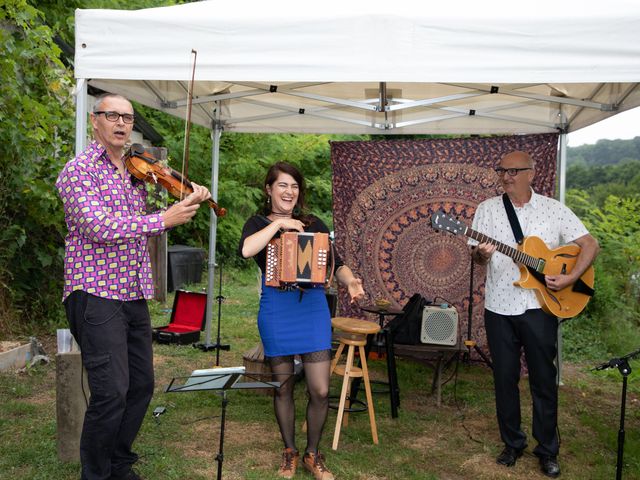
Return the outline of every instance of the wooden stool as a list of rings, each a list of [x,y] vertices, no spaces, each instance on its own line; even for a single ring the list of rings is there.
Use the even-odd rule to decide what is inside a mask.
[[[336,331],[339,343],[335,356],[331,364],[331,372],[344,376],[340,398],[332,448],[337,449],[342,425],[346,426],[348,422],[348,412],[351,402],[347,405],[347,395],[351,388],[352,378],[362,378],[365,386],[367,405],[370,420],[372,436],[374,444],[378,444],[378,438],[371,390],[364,347],[367,343],[367,335],[379,332],[380,328],[376,323],[364,320],[344,317],[334,317],[331,324]],[[355,347],[357,347],[362,366],[361,368],[354,365]],[[346,363],[337,365],[346,345],[348,346]]]

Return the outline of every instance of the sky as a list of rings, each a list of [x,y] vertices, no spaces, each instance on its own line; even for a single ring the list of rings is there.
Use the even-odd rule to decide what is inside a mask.
[[[600,139],[608,139],[612,140],[619,139],[631,139],[640,135],[640,107],[626,111],[592,125],[568,134],[568,147],[575,147],[586,144],[594,144]]]

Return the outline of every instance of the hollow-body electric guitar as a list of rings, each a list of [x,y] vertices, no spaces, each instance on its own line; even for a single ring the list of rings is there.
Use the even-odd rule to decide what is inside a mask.
[[[521,278],[513,284],[526,289],[533,289],[544,311],[560,318],[568,318],[576,316],[584,309],[594,292],[594,271],[591,265],[574,284],[557,291],[547,288],[544,277],[548,275],[567,274],[571,272],[581,249],[576,245],[565,245],[552,250],[547,247],[543,240],[535,236],[525,237],[517,249],[491,238],[468,227],[462,222],[446,214],[441,210],[432,215],[432,225],[435,229],[447,231],[456,235],[461,234],[482,243],[488,243],[496,246],[497,251],[513,259],[519,266]]]

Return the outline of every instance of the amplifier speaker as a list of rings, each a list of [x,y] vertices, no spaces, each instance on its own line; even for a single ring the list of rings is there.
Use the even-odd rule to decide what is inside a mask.
[[[429,305],[424,307],[422,317],[421,334],[420,338],[421,342],[426,344],[447,345],[451,346],[456,345],[458,333],[458,316],[457,311],[454,307],[445,305],[441,306],[436,305],[434,306]]]

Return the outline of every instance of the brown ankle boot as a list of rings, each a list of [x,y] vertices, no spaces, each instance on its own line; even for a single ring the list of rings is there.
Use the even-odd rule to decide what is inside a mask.
[[[324,456],[318,452],[319,453],[313,454],[315,453],[306,452],[303,457],[303,464],[306,469],[313,474],[315,480],[334,480],[334,476],[327,468],[324,463]]]
[[[282,455],[282,459],[278,474],[280,477],[290,479],[294,477],[299,460],[299,452],[291,448],[284,448]]]

